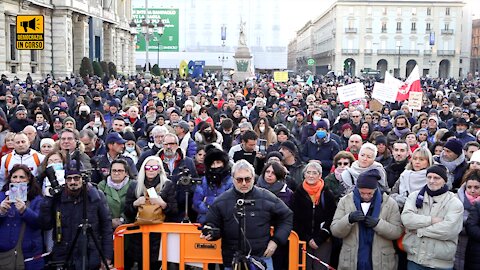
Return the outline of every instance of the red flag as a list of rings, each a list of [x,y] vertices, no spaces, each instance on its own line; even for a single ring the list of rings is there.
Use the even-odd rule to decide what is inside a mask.
[[[404,83],[399,87],[397,96],[396,100],[399,101],[403,101],[409,98],[410,91],[417,92],[421,92],[422,90],[420,80],[418,65],[416,65]]]

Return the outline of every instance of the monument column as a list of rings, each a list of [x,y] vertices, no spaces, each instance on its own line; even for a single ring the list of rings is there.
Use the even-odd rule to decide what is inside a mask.
[[[74,26],[73,31],[73,35],[75,42],[73,49],[73,53],[74,73],[78,73],[80,68],[81,62],[83,57],[88,57],[89,53],[89,47],[88,17],[80,14],[75,14],[73,17],[73,22]]]
[[[238,45],[237,49],[236,49],[234,57],[235,61],[234,73],[232,79],[237,82],[244,81],[248,78],[253,76],[255,74],[251,74],[250,70],[252,70],[252,56],[246,43],[245,22],[240,21],[240,31]]]
[[[52,32],[53,40],[53,44],[52,44],[54,52],[53,57],[54,72],[55,77],[63,78],[69,76],[73,71],[73,57],[72,34],[72,11],[66,10],[54,10],[53,15],[53,27]]]

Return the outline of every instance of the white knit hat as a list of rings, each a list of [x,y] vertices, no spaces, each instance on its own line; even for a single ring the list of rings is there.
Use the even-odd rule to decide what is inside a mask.
[[[475,151],[472,155],[470,159],[470,162],[480,162],[480,150],[476,150],[478,151]]]
[[[54,142],[55,143],[53,139],[49,138],[45,138],[41,140],[40,144],[40,148],[45,144],[49,144],[53,146],[54,146]]]

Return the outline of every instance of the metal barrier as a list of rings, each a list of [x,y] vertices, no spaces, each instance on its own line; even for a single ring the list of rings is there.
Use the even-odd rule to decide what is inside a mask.
[[[119,270],[124,270],[124,255],[125,251],[124,240],[124,235],[131,234],[142,234],[143,269],[150,269],[150,256],[144,254],[150,254],[150,248],[149,233],[161,233],[161,253],[162,269],[167,269],[168,253],[175,253],[179,255],[178,261],[180,270],[185,270],[185,263],[194,263],[203,265],[203,269],[208,269],[208,263],[222,264],[221,249],[221,241],[208,241],[199,238],[200,232],[198,229],[198,224],[176,223],[163,223],[152,225],[143,225],[125,224],[116,228],[114,235],[114,267]],[[306,245],[305,241],[300,241],[297,234],[293,230],[289,237],[289,270],[305,269],[306,256],[305,252],[298,252],[306,249]],[[175,236],[175,243],[178,235],[178,248],[172,247],[167,247],[169,237]],[[300,253],[302,255],[300,262]]]

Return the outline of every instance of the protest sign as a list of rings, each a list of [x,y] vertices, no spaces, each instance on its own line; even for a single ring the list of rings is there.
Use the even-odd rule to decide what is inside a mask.
[[[353,83],[355,84],[351,84],[341,87],[340,86],[337,90],[339,101],[343,103],[344,102],[348,102],[357,99],[361,99],[365,98],[365,92],[363,83]]]
[[[415,92],[411,91],[409,95],[409,99],[408,104],[410,109],[413,110],[421,110],[423,96],[423,92]]]
[[[393,87],[389,85],[387,85],[383,83],[375,82],[372,94],[372,98],[379,100],[390,102],[395,102],[397,95],[397,90]]]

